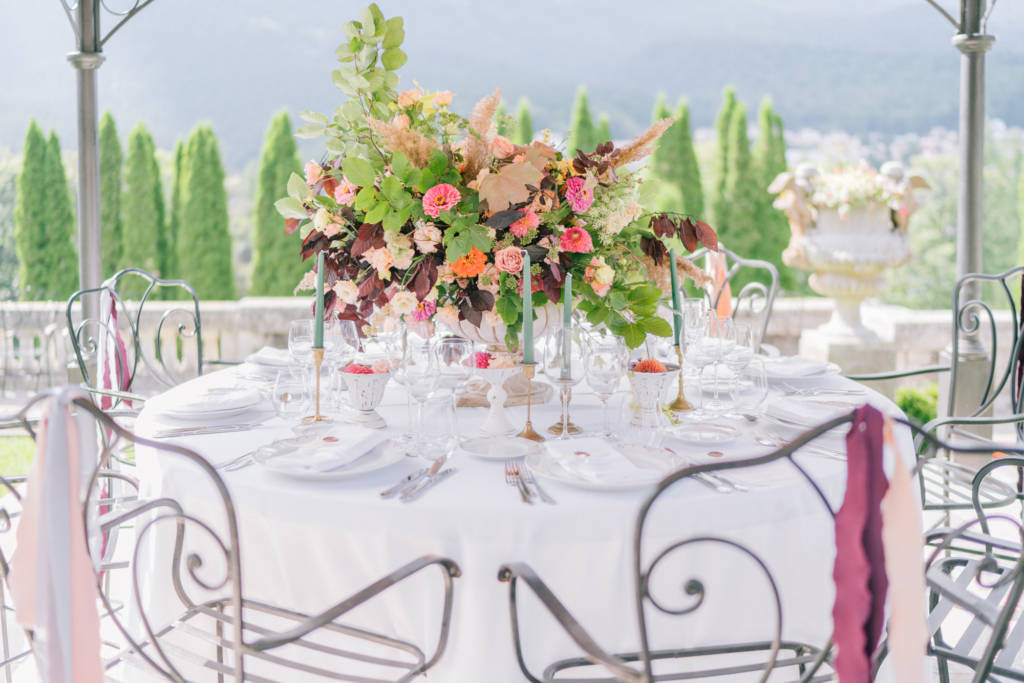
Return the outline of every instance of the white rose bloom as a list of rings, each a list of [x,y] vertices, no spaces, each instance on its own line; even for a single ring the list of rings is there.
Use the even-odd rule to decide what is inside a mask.
[[[397,316],[402,316],[410,313],[415,310],[418,302],[414,294],[405,290],[396,293],[389,302],[392,313]]]
[[[353,282],[349,280],[340,280],[334,285],[333,290],[342,302],[349,304],[353,304],[357,301],[358,295],[358,286]]]

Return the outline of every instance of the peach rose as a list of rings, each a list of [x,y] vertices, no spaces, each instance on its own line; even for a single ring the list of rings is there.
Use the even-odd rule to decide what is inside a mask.
[[[433,101],[437,107],[445,107],[451,104],[454,94],[450,91],[439,91],[434,94]]]
[[[403,290],[396,293],[391,299],[389,303],[394,314],[401,316],[411,313],[416,309],[418,302],[414,294],[407,290]]]
[[[420,101],[421,97],[420,91],[416,89],[411,89],[398,95],[397,102],[399,107],[403,109],[414,105]]]
[[[358,286],[350,280],[339,280],[332,288],[334,292],[343,303],[350,304],[354,304],[358,298]]]
[[[426,254],[435,252],[442,238],[442,234],[439,228],[435,224],[425,221],[416,221],[416,226],[412,238],[420,252]]]
[[[503,136],[499,135],[496,135],[491,142],[489,148],[490,152],[497,158],[502,159],[509,157],[515,152],[515,145],[509,140]]]
[[[435,317],[436,321],[453,329],[457,328],[459,320],[459,309],[452,305],[445,305],[436,309]]]
[[[511,273],[518,273],[522,271],[523,265],[523,258],[521,249],[517,247],[511,246],[500,250],[495,253],[495,266],[499,271]]]
[[[390,278],[390,269],[394,262],[393,253],[386,247],[381,247],[367,249],[362,255],[364,260],[375,269],[381,275],[387,274]]]
[[[410,120],[408,116],[400,113],[394,117],[393,122],[396,128],[400,130],[404,130],[409,128],[410,124]]]
[[[304,171],[306,183],[311,186],[315,184],[320,178],[322,174],[322,169],[319,163],[311,160],[306,163],[304,167]]]

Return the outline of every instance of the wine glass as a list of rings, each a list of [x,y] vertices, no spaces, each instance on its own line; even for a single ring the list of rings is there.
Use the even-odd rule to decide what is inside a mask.
[[[325,321],[324,334],[324,357],[334,403],[340,410],[345,404],[346,387],[343,370],[346,365],[352,361],[359,349],[360,341],[355,321],[334,319]]]
[[[706,328],[707,322],[708,304],[704,298],[695,298],[689,297],[682,300],[682,314],[683,320],[684,344],[688,344],[702,336]]]
[[[614,392],[626,371],[629,356],[626,347],[621,338],[609,335],[604,335],[592,340],[584,359],[587,384],[597,395],[602,404],[602,437],[612,438],[611,422],[609,418],[608,401]]]
[[[288,336],[288,349],[293,362],[301,367],[308,368],[312,366],[313,322],[312,318],[290,321]]]
[[[447,336],[435,341],[434,352],[438,376],[438,389],[450,391],[451,412],[454,430],[456,395],[465,388],[473,374],[475,366],[474,355],[475,350],[473,342],[466,338],[455,336]]]
[[[416,447],[416,452],[418,456],[431,461],[449,457],[454,451],[458,444],[457,434],[454,425],[454,406],[447,396],[434,394],[420,404],[421,424],[417,430]]]
[[[730,351],[723,358],[725,365],[734,373],[739,373],[747,366],[755,354],[754,335],[751,326],[745,323],[739,323],[733,322],[734,344]]]
[[[563,324],[544,340],[544,371],[549,380],[560,390],[561,406],[561,417],[559,422],[548,428],[549,433],[555,434],[564,439],[571,434],[578,434],[582,430],[570,422],[568,407],[571,389],[583,379],[586,371],[585,358],[587,349],[580,327],[571,323],[567,329]]]
[[[710,355],[713,372],[714,389],[712,398],[705,408],[708,412],[719,413],[724,412],[726,405],[720,398],[720,381],[718,369],[720,364],[731,352],[735,345],[735,333],[732,319],[727,317],[720,317],[711,310],[707,315],[708,322],[706,336],[700,341]]]
[[[271,398],[274,409],[278,416],[290,422],[296,421],[304,415],[308,409],[312,398],[312,392],[304,372],[293,368],[284,368],[277,373],[271,393]]]
[[[757,358],[753,358],[740,373],[731,390],[731,396],[734,409],[738,415],[755,420],[760,416],[768,393],[768,386],[767,375],[764,360]]]

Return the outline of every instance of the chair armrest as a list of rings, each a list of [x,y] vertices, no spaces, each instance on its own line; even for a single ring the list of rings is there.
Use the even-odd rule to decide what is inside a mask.
[[[441,568],[445,591],[445,600],[443,612],[441,633],[434,654],[423,665],[421,670],[425,671],[435,664],[443,652],[447,640],[452,608],[453,586],[452,579],[461,576],[461,569],[454,561],[440,556],[425,555],[403,566],[318,615],[310,617],[291,629],[262,637],[244,645],[254,651],[264,651],[291,643],[316,630],[332,622],[337,618],[425,568],[435,565]]]
[[[621,680],[640,683],[643,679],[644,674],[629,667],[616,657],[605,652],[584,629],[529,565],[522,563],[508,563],[499,568],[498,580],[509,583],[510,610],[514,643],[521,670],[535,683],[541,681],[529,673],[522,656],[516,597],[516,584],[518,579],[522,579],[564,630],[583,651],[587,659],[606,668]]]
[[[945,372],[949,372],[951,367],[947,365],[937,365],[933,366],[927,366],[910,370],[879,373],[859,374],[848,374],[844,375],[846,378],[857,381],[878,381],[903,378],[926,374]]]
[[[212,365],[235,366],[240,365],[244,363],[244,361],[231,360],[215,359],[204,359],[203,362],[204,365]]]
[[[110,389],[103,389],[91,387],[83,384],[81,387],[90,394],[101,396],[105,396],[134,401],[145,402],[148,398],[141,395],[133,393]]]

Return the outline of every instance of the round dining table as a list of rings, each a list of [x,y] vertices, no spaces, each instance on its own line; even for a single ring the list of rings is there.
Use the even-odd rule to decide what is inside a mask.
[[[654,485],[623,491],[603,491],[543,478],[539,482],[554,502],[525,504],[517,488],[506,483],[504,459],[483,459],[458,449],[445,464],[456,472],[409,503],[380,493],[427,464],[410,445],[408,455],[388,466],[347,480],[312,481],[291,477],[257,463],[231,471],[220,470],[238,518],[243,595],[310,614],[318,613],[415,558],[429,554],[453,558],[463,573],[455,582],[450,638],[443,656],[427,677],[446,682],[500,683],[525,680],[516,659],[510,627],[508,585],[498,581],[499,566],[509,562],[527,562],[606,652],[632,652],[640,647],[633,551],[637,514]],[[790,463],[784,461],[725,473],[741,489],[727,492],[697,480],[683,480],[659,498],[644,529],[644,561],[675,541],[694,536],[713,536],[738,542],[762,559],[779,589],[783,638],[824,645],[832,630],[834,522],[819,496]],[[772,639],[776,614],[769,581],[747,556],[726,545],[695,549],[659,577],[661,599],[675,608],[692,600],[681,588],[689,578],[701,579],[705,587],[704,603],[690,615],[674,616],[654,611],[647,624],[653,649]],[[393,587],[342,620],[412,640],[429,653],[438,635],[442,601],[441,578],[432,571]],[[162,439],[196,451],[216,467],[292,432],[293,425],[273,413],[266,381],[267,400],[257,410],[212,424],[246,424],[244,429]],[[178,459],[141,445],[136,454],[143,496],[173,497],[188,512],[201,514],[220,505],[212,487]],[[844,404],[870,403],[889,415],[902,414],[888,398],[840,376],[825,373],[801,380],[796,388],[773,383],[766,405],[778,405],[795,415],[829,401],[837,415]],[[536,674],[553,660],[582,654],[538,600],[522,585],[517,595],[525,661]],[[718,445],[693,445],[667,435],[664,444],[678,453],[683,464],[762,455],[774,449],[753,439],[766,430],[793,437],[801,428],[754,415],[733,420],[738,438]],[[808,452],[794,456],[837,510],[842,500],[847,466],[841,457]],[[213,387],[262,386],[243,365],[204,375],[177,387],[164,397],[180,404]],[[608,421],[584,380],[572,393],[571,418],[587,436],[600,433]],[[395,439],[406,430],[409,412],[404,388],[391,381],[379,409]],[[137,418],[136,431],[143,437],[188,423],[162,413],[169,400],[150,402]],[[456,414],[459,434],[476,436],[487,409],[459,407]],[[533,424],[542,434],[558,417],[557,400],[533,407]],[[151,619],[173,600],[170,586],[144,592]],[[141,575],[165,561],[168,545],[140,554]],[[618,414],[631,408],[626,380],[612,402],[615,427]],[[910,431],[899,427],[896,440],[905,461],[914,458]],[[523,425],[526,408],[507,408],[512,423]],[[814,388],[857,392],[846,394],[814,394]],[[841,449],[844,435],[836,434],[832,442]]]

